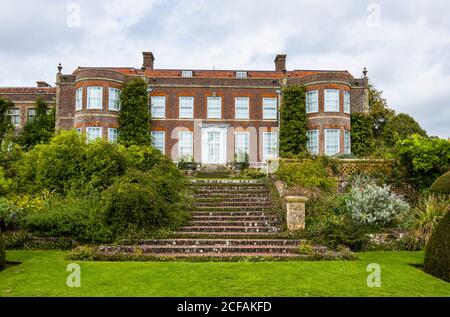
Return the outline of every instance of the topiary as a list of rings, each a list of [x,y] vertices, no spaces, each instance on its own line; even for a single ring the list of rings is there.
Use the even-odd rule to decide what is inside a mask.
[[[446,194],[450,194],[450,171],[441,176],[434,182],[430,188],[430,191],[440,193]]]
[[[447,213],[444,217],[438,224],[433,232],[426,249],[424,263],[424,271],[434,276],[442,279],[450,283],[450,213]]]

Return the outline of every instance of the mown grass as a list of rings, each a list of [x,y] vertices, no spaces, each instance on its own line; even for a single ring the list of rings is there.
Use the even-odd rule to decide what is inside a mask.
[[[66,286],[66,265],[72,262],[67,260],[67,252],[59,251],[7,251],[7,260],[21,262],[19,265],[11,266],[0,272],[0,296],[191,296],[218,296],[222,297],[237,296],[450,296],[450,284],[426,274],[418,267],[423,261],[423,252],[374,252],[360,253],[358,261],[301,262],[225,263],[150,262],[120,262],[116,263],[106,262],[77,262],[81,267],[81,288],[70,288]],[[381,288],[369,288],[366,283],[368,273],[365,268],[371,263],[381,264]]]

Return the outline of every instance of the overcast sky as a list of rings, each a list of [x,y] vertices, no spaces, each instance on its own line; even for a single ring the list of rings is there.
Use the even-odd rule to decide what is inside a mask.
[[[65,73],[70,73],[78,66],[117,66],[140,67],[142,63],[141,51],[153,51],[156,58],[155,68],[273,69],[273,58],[278,53],[287,53],[287,69],[329,69],[348,70],[356,77],[360,77],[363,67],[368,67],[370,81],[379,89],[383,91],[389,105],[398,112],[405,112],[415,117],[429,134],[447,138],[450,133],[450,1],[364,1],[358,0],[322,1],[206,0],[156,0],[78,1],[36,0],[32,1],[2,0],[0,15],[0,86],[34,86],[36,80],[44,80],[54,85],[57,63],[61,62]]]

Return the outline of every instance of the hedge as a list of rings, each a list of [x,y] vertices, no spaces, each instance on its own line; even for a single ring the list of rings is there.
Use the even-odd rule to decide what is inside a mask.
[[[437,225],[432,235],[426,248],[424,264],[424,271],[434,276],[442,279],[450,283],[450,213],[447,213]]]
[[[441,176],[434,182],[430,188],[430,191],[440,193],[446,194],[450,194],[450,171]]]

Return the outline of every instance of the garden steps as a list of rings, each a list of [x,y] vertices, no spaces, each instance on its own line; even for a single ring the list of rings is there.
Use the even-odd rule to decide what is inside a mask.
[[[294,246],[298,247],[302,244],[307,243],[307,240],[299,240],[277,239],[163,239],[159,240],[155,239],[145,239],[143,240],[124,240],[123,243],[125,245],[180,245],[213,246],[237,246],[241,245],[262,246],[266,245],[279,246]]]

